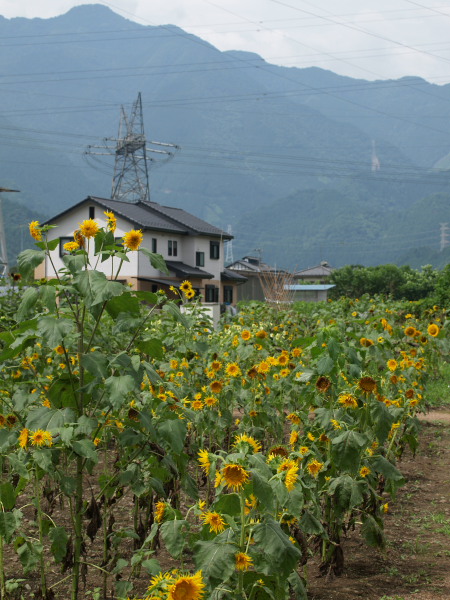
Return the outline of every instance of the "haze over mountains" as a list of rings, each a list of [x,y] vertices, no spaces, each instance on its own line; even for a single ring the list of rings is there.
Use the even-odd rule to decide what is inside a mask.
[[[21,194],[3,195],[8,248],[12,258],[30,240],[21,227],[34,217],[46,218],[90,195],[110,196],[114,159],[100,155],[87,161],[84,151],[88,145],[100,145],[103,138],[117,136],[121,104],[128,110],[141,91],[147,139],[178,144],[182,149],[166,164],[156,161],[150,169],[151,200],[183,208],[226,230],[232,225],[234,259],[261,250],[264,261],[283,267],[305,268],[325,259],[333,265],[393,263],[417,266],[430,262],[439,267],[448,262],[448,249],[440,253],[441,225],[450,221],[450,85],[436,86],[418,78],[370,82],[341,76],[316,68],[303,69],[272,66],[256,55],[237,51],[223,52],[172,25],[156,27],[138,25],[99,5],[82,5],[55,19],[0,19],[1,110],[0,185],[21,190]]]

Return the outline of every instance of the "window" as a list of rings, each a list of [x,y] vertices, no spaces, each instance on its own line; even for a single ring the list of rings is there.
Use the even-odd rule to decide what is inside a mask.
[[[232,304],[233,302],[233,286],[227,285],[225,285],[223,289],[223,299],[225,304]]]
[[[62,257],[71,253],[65,250],[64,249],[64,245],[69,242],[73,242],[75,238],[71,237],[62,237],[60,238],[59,251],[59,256]]]
[[[95,208],[94,206],[90,206],[89,209],[89,219],[95,219]]]
[[[205,302],[209,302],[216,303],[219,301],[219,288],[213,285],[205,285]]]
[[[219,259],[220,257],[220,243],[216,241],[210,241],[210,259]]]
[[[155,253],[157,252],[157,238],[152,238],[152,252]]]
[[[199,267],[204,267],[205,265],[205,254],[206,253],[197,251],[196,254],[196,266]]]
[[[168,256],[177,256],[177,241],[173,240],[168,240]]]

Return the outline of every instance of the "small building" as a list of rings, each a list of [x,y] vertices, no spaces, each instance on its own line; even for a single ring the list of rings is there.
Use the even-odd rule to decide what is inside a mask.
[[[242,284],[239,290],[239,300],[248,301],[252,300],[261,301],[266,301],[265,292],[261,279],[265,274],[281,272],[281,270],[270,266],[262,261],[257,257],[251,256],[244,256],[243,258],[227,265],[227,270],[235,275],[239,275],[245,279]]]
[[[51,252],[53,265],[48,258],[35,271],[35,278],[55,278],[55,272],[63,267],[64,243],[73,240],[74,231],[78,229],[81,222],[87,219],[93,219],[102,227],[106,226],[107,220],[105,211],[113,212],[117,220],[117,227],[115,233],[117,244],[121,244],[124,234],[133,229],[140,229],[143,234],[142,246],[163,257],[169,270],[169,276],[153,267],[147,257],[139,252],[128,253],[129,262],[124,262],[120,274],[120,281],[130,284],[134,289],[155,292],[161,289],[171,295],[170,286],[178,287],[183,280],[189,280],[196,292],[201,294],[205,303],[235,305],[238,299],[237,287],[245,278],[224,267],[224,241],[232,239],[232,235],[179,208],[164,206],[154,202],[141,201],[136,203],[126,202],[89,196],[79,203],[48,220],[45,225],[49,224],[58,226],[48,232],[48,240],[60,238],[60,242],[56,249]],[[98,264],[96,268],[109,276],[111,275],[111,258]]]
[[[286,289],[292,292],[292,301],[312,302],[327,301],[328,297],[328,291],[336,286],[332,284],[312,284],[294,284],[285,286]]]
[[[326,284],[333,271],[333,269],[327,261],[322,261],[319,265],[298,271],[294,273],[293,279],[299,281],[299,283],[304,282],[322,284]]]

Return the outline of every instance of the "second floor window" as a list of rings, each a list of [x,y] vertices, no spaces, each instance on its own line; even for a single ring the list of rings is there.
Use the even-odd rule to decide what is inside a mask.
[[[175,240],[168,240],[168,256],[177,256],[177,241]]]
[[[219,259],[220,257],[220,243],[217,241],[210,241],[210,259]]]
[[[205,265],[205,256],[204,252],[201,252],[197,251],[196,254],[196,266],[199,267],[204,267]]]

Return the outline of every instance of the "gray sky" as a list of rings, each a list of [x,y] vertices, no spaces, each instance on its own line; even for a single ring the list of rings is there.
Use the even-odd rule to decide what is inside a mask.
[[[450,83],[450,3],[443,0],[380,0],[370,2],[366,0],[117,0],[109,1],[57,0],[0,0],[0,15],[6,17],[49,18],[65,13],[73,6],[83,4],[104,4],[122,16],[143,25],[174,24],[224,50],[236,49],[257,52],[270,63],[300,67],[317,66],[348,76],[366,79],[393,79],[405,76],[418,76],[438,84]]]

